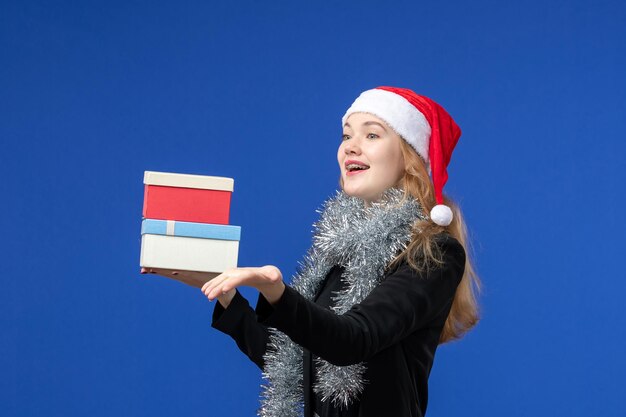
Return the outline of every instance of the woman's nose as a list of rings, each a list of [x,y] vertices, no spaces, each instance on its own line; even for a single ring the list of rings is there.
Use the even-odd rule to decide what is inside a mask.
[[[359,154],[360,152],[360,147],[358,143],[356,138],[352,138],[345,144],[345,148],[344,149],[346,154]]]

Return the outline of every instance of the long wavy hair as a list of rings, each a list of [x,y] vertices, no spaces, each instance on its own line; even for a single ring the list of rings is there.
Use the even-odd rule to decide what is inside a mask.
[[[461,210],[451,199],[444,195],[444,203],[450,207],[453,213],[453,219],[451,224],[447,226],[439,226],[429,219],[416,222],[413,227],[413,236],[407,247],[392,263],[405,259],[413,269],[420,271],[442,264],[442,254],[435,242],[435,238],[438,234],[446,232],[459,241],[466,251],[466,259],[464,273],[456,292],[450,312],[446,321],[440,337],[440,344],[460,338],[479,321],[477,294],[480,290],[480,280],[473,265],[468,234]],[[426,163],[406,141],[401,140],[401,147],[405,165],[405,173],[399,185],[406,193],[417,199],[427,214],[436,204],[434,187],[429,175]]]

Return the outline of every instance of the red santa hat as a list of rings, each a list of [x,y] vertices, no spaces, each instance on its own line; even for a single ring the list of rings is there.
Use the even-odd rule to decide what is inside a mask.
[[[451,224],[453,214],[450,208],[444,204],[443,195],[443,188],[448,178],[447,169],[454,148],[461,134],[461,130],[448,113],[437,103],[408,89],[382,86],[363,92],[354,102],[342,118],[342,126],[352,113],[362,112],[372,114],[386,122],[392,129],[414,148],[419,155],[423,158],[429,168],[434,187],[437,205],[431,210],[430,215],[431,220],[438,225],[445,226]]]

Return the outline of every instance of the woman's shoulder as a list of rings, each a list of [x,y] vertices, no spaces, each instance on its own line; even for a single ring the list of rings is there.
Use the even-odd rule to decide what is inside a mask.
[[[441,233],[433,237],[433,241],[436,246],[435,250],[436,254],[434,256],[440,260],[440,262],[428,262],[424,264],[418,261],[414,262],[410,262],[406,256],[402,257],[398,262],[394,262],[391,267],[387,272],[388,275],[401,271],[410,271],[414,274],[422,275],[425,272],[432,272],[436,270],[464,270],[466,258],[466,252],[464,247],[459,240],[447,233]],[[416,271],[410,264],[418,264],[423,266],[422,270]]]
[[[464,247],[460,241],[448,233],[441,233],[435,236],[435,241],[442,253],[444,261],[446,257],[453,258],[454,260],[465,262],[466,252]]]

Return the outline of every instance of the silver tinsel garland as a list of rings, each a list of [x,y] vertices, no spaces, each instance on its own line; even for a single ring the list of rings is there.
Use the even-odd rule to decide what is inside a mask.
[[[410,197],[404,198],[404,193],[396,188],[385,192],[380,202],[365,207],[363,200],[348,196],[341,192],[324,204],[320,219],[314,226],[313,243],[302,264],[299,273],[292,279],[292,287],[306,298],[312,300],[330,269],[337,264],[345,268],[342,278],[347,284],[345,289],[333,297],[334,305],[331,309],[338,315],[345,313],[354,305],[362,301],[382,280],[386,268],[396,255],[404,249],[410,239],[412,226],[416,220],[426,218],[416,200]],[[284,334],[274,329],[270,329],[271,333],[265,360],[263,376],[267,382],[263,387],[261,405],[258,415],[262,417],[297,417],[303,413],[303,349],[293,342]],[[337,366],[317,358],[316,384],[313,388],[317,394],[339,406],[347,406],[359,396],[364,387],[363,374],[366,368],[363,363],[347,366]]]

